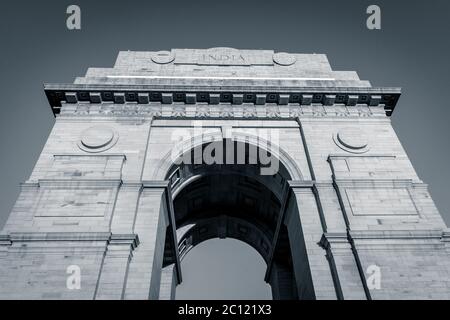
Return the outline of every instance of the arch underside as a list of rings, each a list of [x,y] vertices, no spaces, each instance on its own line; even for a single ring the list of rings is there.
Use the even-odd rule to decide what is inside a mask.
[[[198,164],[182,164],[171,167],[167,177],[172,189],[178,247],[175,251],[172,245],[166,240],[163,268],[177,262],[173,252],[178,252],[180,260],[184,258],[192,248],[204,241],[215,238],[232,238],[245,242],[257,250],[267,264],[269,270],[265,280],[272,286],[273,299],[298,299],[298,293],[293,266],[288,230],[284,222],[277,228],[280,218],[286,182],[291,178],[286,168],[282,164],[278,173],[268,176],[260,175],[260,165],[219,164],[212,165]]]

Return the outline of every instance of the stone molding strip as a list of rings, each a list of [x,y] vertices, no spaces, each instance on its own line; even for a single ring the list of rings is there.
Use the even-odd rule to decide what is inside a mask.
[[[367,87],[363,88],[353,87],[338,88],[334,87],[307,87],[303,88],[293,87],[283,88],[281,93],[279,87],[226,87],[182,87],[167,87],[127,85],[107,85],[55,84],[45,84],[44,89],[54,115],[60,114],[62,101],[71,104],[82,102],[97,104],[104,102],[123,104],[127,102],[135,102],[141,104],[147,104],[151,102],[160,102],[165,105],[179,102],[187,104],[206,103],[214,105],[222,102],[236,104],[251,103],[257,105],[272,103],[279,105],[286,105],[290,103],[298,103],[303,105],[320,104],[327,106],[338,104],[349,106],[355,106],[359,104],[365,104],[369,106],[375,106],[384,105],[386,115],[390,116],[393,111],[401,93],[400,88],[379,88]]]
[[[349,235],[352,239],[356,240],[379,239],[405,239],[403,240],[412,239],[435,239],[439,240],[443,238],[448,236],[448,231],[438,230],[363,230],[365,231],[350,230]]]
[[[35,233],[13,233],[4,235],[0,235],[0,245],[10,245],[15,242],[35,242],[56,241],[54,242],[63,241],[104,241],[111,245],[130,245],[131,249],[135,249],[139,244],[139,239],[137,234],[113,234],[109,232],[57,232],[41,233],[37,232]]]
[[[286,119],[309,118],[333,119],[358,118],[369,118],[387,119],[385,109],[386,105],[370,106],[366,104],[358,104],[354,106],[347,106],[344,104],[335,104],[328,106],[316,103],[308,105],[296,103],[290,103],[286,105],[280,105],[273,103],[258,105],[250,103],[244,103],[240,105],[229,103],[221,103],[214,105],[206,103],[187,104],[178,102],[171,104],[164,104],[160,102],[151,102],[147,104],[142,104],[134,102],[127,102],[123,104],[118,104],[114,102],[105,102],[94,104],[87,102],[68,103],[63,100],[55,115],[74,118],[79,117],[98,117],[103,118],[114,117],[116,120],[122,117],[131,118],[136,118],[177,119],[245,119],[249,120],[256,119]]]

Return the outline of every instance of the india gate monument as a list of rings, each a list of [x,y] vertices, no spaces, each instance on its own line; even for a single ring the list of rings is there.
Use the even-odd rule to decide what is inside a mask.
[[[390,118],[400,97],[400,87],[375,87],[352,71],[333,71],[325,54],[299,54],[260,50],[242,50],[221,47],[206,49],[176,49],[154,52],[120,51],[113,68],[89,68],[85,75],[68,84],[45,84],[44,89],[56,121],[29,179],[21,184],[20,194],[0,236],[0,299],[174,299],[177,287],[183,280],[182,260],[196,244],[214,238],[233,238],[247,243],[261,255],[267,266],[264,280],[270,285],[274,299],[450,299],[450,233],[436,208],[425,184],[417,175],[392,127]]]

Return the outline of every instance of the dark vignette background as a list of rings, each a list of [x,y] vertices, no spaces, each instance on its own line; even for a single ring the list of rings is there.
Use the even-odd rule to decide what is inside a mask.
[[[42,87],[43,82],[72,82],[75,76],[83,75],[89,66],[112,67],[119,50],[161,50],[175,48],[205,48],[223,46],[245,49],[273,49],[277,51],[309,53],[326,53],[334,70],[357,70],[361,79],[370,80],[374,86],[401,86],[404,91],[392,118],[394,127],[420,177],[429,184],[431,193],[444,219],[450,224],[450,171],[447,166],[450,152],[449,103],[449,62],[450,0],[409,1],[356,0],[330,1],[319,0],[307,1],[247,1],[187,0],[157,1],[65,1],[4,1],[0,3],[0,88],[1,92],[0,113],[0,227],[3,225],[18,195],[19,183],[27,179],[51,130],[54,120]],[[66,7],[71,4],[80,5],[82,13],[82,31],[68,31],[65,25]],[[369,4],[378,4],[382,11],[382,31],[371,31],[366,28],[366,9]],[[195,264],[195,256],[208,260],[208,250],[193,251],[189,269],[208,272],[204,265]],[[263,289],[248,285],[243,297],[260,297]],[[231,242],[228,247],[213,247],[217,250],[245,254]],[[223,297],[240,297],[236,293],[223,288]],[[254,271],[246,261],[247,273],[243,272],[242,280]],[[228,281],[225,276],[220,276],[223,283]]]

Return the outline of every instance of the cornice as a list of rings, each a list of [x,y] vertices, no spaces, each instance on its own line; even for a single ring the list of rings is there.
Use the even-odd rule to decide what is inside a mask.
[[[129,102],[141,105],[148,105],[155,101],[165,105],[170,105],[178,102],[187,105],[194,105],[198,103],[204,103],[208,105],[217,105],[223,103],[227,103],[235,105],[252,104],[256,106],[270,104],[285,106],[292,103],[307,106],[315,104],[326,106],[332,106],[336,104],[354,107],[361,104],[368,106],[383,106],[387,116],[391,115],[393,111],[401,93],[400,88],[350,87],[292,87],[270,86],[193,86],[141,85],[73,84],[44,84],[44,90],[54,114],[60,114],[62,103],[75,104],[82,102],[99,105],[105,102],[113,104],[125,104]],[[278,117],[275,112],[274,117]]]

